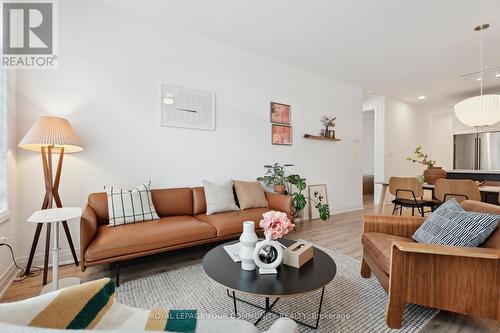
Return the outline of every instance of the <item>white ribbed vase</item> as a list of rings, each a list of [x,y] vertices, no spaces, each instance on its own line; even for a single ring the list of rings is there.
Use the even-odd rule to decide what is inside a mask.
[[[241,246],[239,257],[240,257],[243,270],[250,271],[255,270],[256,268],[253,255],[256,242],[259,240],[255,232],[255,223],[252,221],[245,221],[243,224],[243,232],[239,239]]]

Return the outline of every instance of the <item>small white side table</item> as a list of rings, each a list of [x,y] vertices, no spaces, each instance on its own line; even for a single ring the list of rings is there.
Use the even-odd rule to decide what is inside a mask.
[[[53,247],[52,252],[52,284],[43,287],[41,293],[42,294],[72,285],[76,285],[81,283],[81,279],[77,277],[64,278],[59,280],[58,277],[59,255],[60,248],[59,247],[59,222],[64,221],[71,221],[80,218],[82,214],[82,209],[78,207],[66,207],[62,208],[54,208],[37,211],[30,216],[27,221],[33,223],[51,223],[51,230]]]

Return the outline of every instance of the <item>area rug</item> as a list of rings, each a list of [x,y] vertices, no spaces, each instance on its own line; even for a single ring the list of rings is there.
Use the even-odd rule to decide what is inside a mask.
[[[318,330],[312,330],[299,325],[300,332],[395,332],[387,327],[385,321],[386,293],[375,278],[365,279],[359,275],[360,262],[354,259],[323,248],[319,247],[331,256],[337,264],[337,274],[331,283],[326,287],[321,317]],[[177,309],[197,309],[203,318],[232,318],[234,309],[232,299],[227,296],[226,289],[213,281],[205,274],[201,264],[191,266],[124,283],[116,291],[117,300],[126,305],[148,309],[156,307],[165,307]],[[276,303],[273,310],[314,325],[320,294],[320,290],[312,293],[290,298],[282,298]],[[407,305],[402,328],[398,332],[420,332],[439,311],[415,305]],[[238,301],[238,315],[252,323],[261,315],[262,311]],[[278,317],[269,314],[256,326],[261,330],[266,330]],[[241,293],[236,296],[264,305],[264,298],[245,296]]]

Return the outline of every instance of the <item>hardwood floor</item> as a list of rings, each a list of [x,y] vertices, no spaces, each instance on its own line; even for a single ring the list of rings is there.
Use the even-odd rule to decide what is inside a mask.
[[[297,230],[287,236],[291,239],[306,239],[324,247],[329,248],[343,254],[360,260],[362,253],[360,241],[362,233],[362,215],[376,213],[372,195],[367,195],[365,199],[365,206],[363,210],[344,213],[335,215],[325,222],[319,220],[307,221],[297,226]],[[124,282],[194,264],[200,263],[205,253],[215,245],[208,244],[188,249],[184,249],[129,261],[120,265],[120,282]],[[475,318],[442,311],[426,328],[424,332],[491,332],[500,333],[500,322]],[[42,278],[41,274],[35,277],[29,278],[21,282],[13,282],[0,301],[7,302],[19,300],[38,295],[42,285]],[[60,277],[79,276],[83,282],[97,279],[103,277],[114,277],[114,265],[105,265],[89,268],[83,273],[75,265],[61,266],[59,271]],[[392,206],[388,205],[384,209],[384,213],[388,214],[392,213]]]

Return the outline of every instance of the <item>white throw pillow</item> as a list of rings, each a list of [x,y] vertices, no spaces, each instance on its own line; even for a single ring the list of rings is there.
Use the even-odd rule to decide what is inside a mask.
[[[144,184],[130,190],[125,190],[111,186],[106,188],[108,200],[109,226],[115,226],[132,223],[159,219],[152,201],[150,186],[150,184]]]
[[[223,184],[212,183],[208,181],[204,180],[203,182],[205,194],[206,202],[206,214],[209,215],[221,212],[240,210],[236,204],[233,191],[233,184],[231,180]]]

